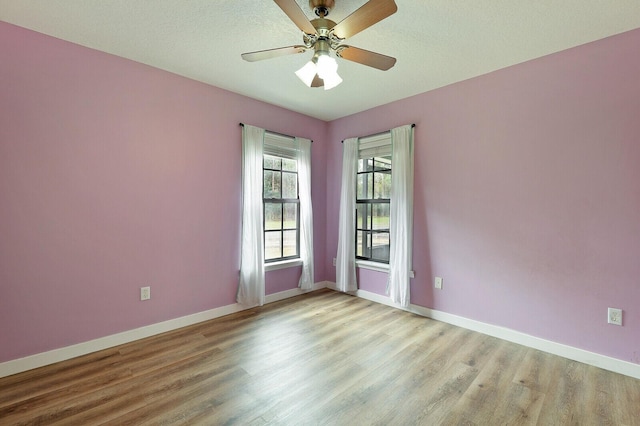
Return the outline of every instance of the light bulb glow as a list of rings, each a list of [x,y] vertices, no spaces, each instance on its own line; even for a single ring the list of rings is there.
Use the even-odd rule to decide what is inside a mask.
[[[295,73],[302,82],[310,88],[312,83],[317,71],[317,65],[312,61],[310,61],[297,71]]]
[[[328,55],[320,55],[317,60],[317,70],[318,76],[324,80],[326,78],[337,74],[338,65],[336,60]]]

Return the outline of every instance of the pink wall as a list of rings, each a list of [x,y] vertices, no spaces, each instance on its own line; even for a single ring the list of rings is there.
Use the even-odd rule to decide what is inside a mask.
[[[69,345],[134,328],[234,303],[239,270],[241,121],[284,133],[312,138],[312,195],[314,205],[323,206],[326,198],[324,184],[326,123],[140,64],[31,32],[0,22],[0,256],[0,362]],[[268,272],[268,293],[298,287],[295,270]],[[325,239],[315,238],[316,281],[324,280]],[[325,228],[324,208],[316,210],[315,234],[323,236]],[[152,300],[139,302],[139,287],[150,284]]]
[[[312,181],[317,281],[334,280],[341,155],[340,139],[383,131],[403,123],[416,123],[415,225],[413,303],[489,323],[640,364],[640,219],[640,79],[640,29],[327,123],[126,60],[0,23],[0,356],[1,362],[233,303],[239,269],[240,197],[240,121],[314,139]],[[297,287],[299,267],[267,273],[267,294]],[[383,294],[386,274],[362,270],[361,288]],[[614,327],[605,323],[607,306],[624,308],[624,327]],[[152,285],[152,301],[140,303],[138,293],[141,285]],[[444,291],[432,291],[433,275],[444,276]]]
[[[635,363],[640,363],[640,119],[640,29],[522,64],[331,122],[327,156],[327,252],[325,260],[328,279],[336,279],[331,260],[336,255],[341,147],[340,139],[368,134],[415,122],[415,221],[413,303],[522,332]],[[383,294],[386,274],[361,270],[361,288]],[[607,306],[624,309],[624,327],[606,325]],[[433,290],[433,276],[444,277],[444,290]]]

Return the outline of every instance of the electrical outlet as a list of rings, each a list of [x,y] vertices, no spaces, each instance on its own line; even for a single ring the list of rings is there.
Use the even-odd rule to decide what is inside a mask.
[[[150,298],[150,287],[148,286],[146,287],[141,287],[140,290],[140,300],[142,301],[151,299]]]
[[[617,308],[608,308],[608,323],[611,324],[618,325],[622,325],[622,310]]]
[[[333,266],[336,266],[336,258],[333,258]]]
[[[443,283],[443,278],[441,277],[435,277],[435,282],[434,287],[437,289],[442,289]]]

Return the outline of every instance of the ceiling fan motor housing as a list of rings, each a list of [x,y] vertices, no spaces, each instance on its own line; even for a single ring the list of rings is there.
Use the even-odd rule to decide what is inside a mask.
[[[335,4],[335,0],[309,0],[309,4],[312,9],[316,15],[322,18],[328,16],[331,10]]]

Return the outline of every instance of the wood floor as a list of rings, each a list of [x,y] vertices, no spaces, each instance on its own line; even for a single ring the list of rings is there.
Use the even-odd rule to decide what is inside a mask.
[[[489,425],[640,425],[640,381],[347,295],[323,290],[301,296],[9,377],[0,379],[0,424],[138,425],[155,424],[233,424],[250,425],[273,424],[384,425],[438,424]]]

